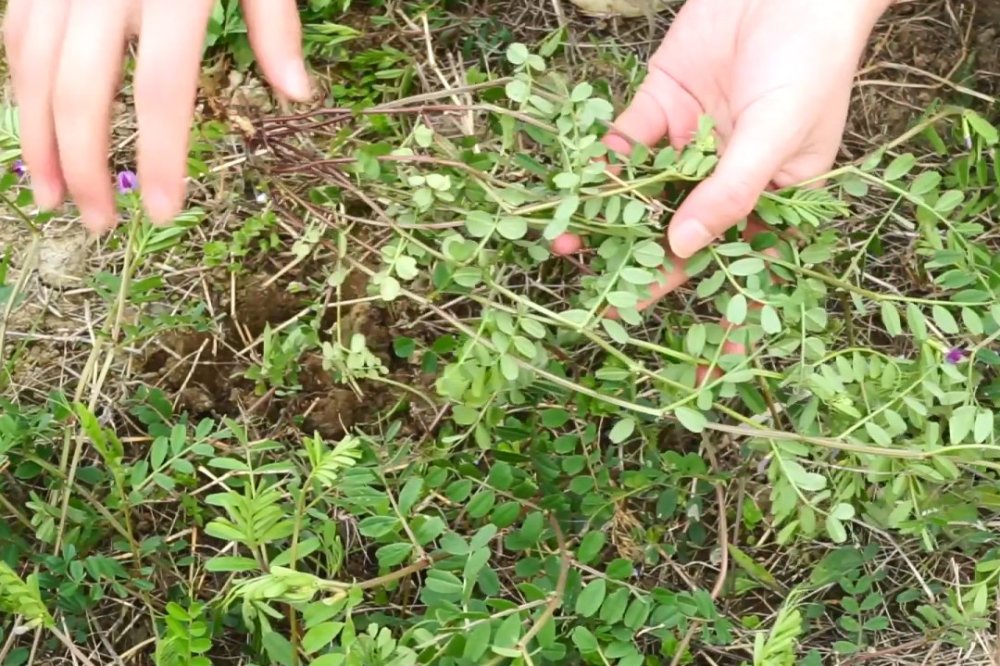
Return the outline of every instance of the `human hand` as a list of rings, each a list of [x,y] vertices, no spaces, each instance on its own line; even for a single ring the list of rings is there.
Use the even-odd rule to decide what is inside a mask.
[[[3,26],[5,46],[17,101],[24,161],[31,176],[36,203],[44,210],[59,206],[68,192],[78,206],[84,226],[97,233],[114,228],[116,216],[114,194],[108,163],[111,106],[122,76],[123,51],[128,37],[139,36],[139,46],[133,87],[139,128],[137,166],[145,206],[153,222],[166,223],[183,208],[188,149],[203,46],[213,0],[117,0],[9,0]],[[295,0],[241,0],[250,41],[265,77],[284,97],[305,101],[311,92],[302,57],[300,23]]]
[[[651,60],[648,74],[629,107],[618,117],[604,142],[613,153],[629,154],[632,140],[651,147],[665,137],[679,150],[693,137],[702,114],[714,119],[721,157],[713,174],[692,190],[679,207],[668,226],[669,249],[675,268],[661,284],[650,285],[653,298],[640,306],[644,307],[678,287],[687,279],[683,272],[684,261],[752,212],[761,193],[770,186],[785,187],[822,175],[832,167],[845,126],[853,77],[870,32],[892,0],[845,0],[837,3],[808,0],[687,0],[663,42]],[[579,238],[567,234],[554,240],[553,251],[560,255],[574,252],[582,245]]]

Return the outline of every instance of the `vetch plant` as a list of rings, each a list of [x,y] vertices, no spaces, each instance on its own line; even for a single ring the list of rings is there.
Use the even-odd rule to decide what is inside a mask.
[[[104,243],[112,260],[93,278],[87,334],[20,327],[4,339],[5,387],[21,387],[40,347],[63,345],[67,391],[21,390],[0,398],[0,558],[16,576],[18,632],[29,617],[51,617],[10,640],[10,623],[0,627],[0,662],[24,663],[36,646],[88,645],[80,662],[115,659],[103,641],[130,641],[131,631],[92,635],[107,617],[129,617],[150,641],[115,651],[126,662],[145,649],[163,664],[240,659],[285,665],[682,664],[708,654],[721,663],[784,666],[936,646],[944,660],[970,655],[992,622],[1000,566],[993,531],[999,463],[994,431],[1000,406],[998,272],[991,221],[998,210],[997,133],[992,121],[966,108],[935,108],[905,135],[811,183],[763,194],[751,218],[685,264],[690,281],[650,307],[639,307],[664,280],[679,281],[662,238],[682,197],[717,166],[717,147],[709,117],[685,149],[638,149],[627,159],[608,154],[600,141],[615,113],[610,86],[589,70],[572,79],[559,72],[560,29],[539,50],[515,43],[487,71],[471,66],[449,89],[404,99],[389,90],[413,85],[414,57],[385,45],[350,56],[322,108],[252,124],[265,152],[248,151],[218,184],[207,138],[192,161],[214,206],[195,243],[184,242],[200,210],[163,229],[144,221],[134,174],[118,172],[115,187],[128,218]],[[16,252],[0,261],[0,300],[31,297]],[[238,4],[226,2],[215,26],[217,43],[239,45]],[[308,35],[330,48],[350,30],[314,24]],[[567,231],[582,241],[565,257],[552,253]],[[0,187],[22,188],[11,169]],[[440,38],[432,11],[426,38]]]

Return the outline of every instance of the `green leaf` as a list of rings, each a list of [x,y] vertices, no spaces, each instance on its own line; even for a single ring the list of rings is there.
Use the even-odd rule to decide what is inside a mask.
[[[657,279],[651,271],[630,266],[622,269],[621,274],[622,279],[632,284],[639,286],[644,286],[653,283]]]
[[[483,517],[491,511],[495,503],[496,497],[494,492],[489,489],[483,489],[471,498],[466,509],[470,518],[478,519]]]
[[[934,210],[943,215],[952,211],[964,201],[965,196],[961,191],[955,190],[949,190],[944,192],[934,205]]]
[[[513,42],[508,46],[506,54],[507,59],[511,64],[518,65],[524,64],[527,60],[530,54],[529,50],[525,44],[517,42]]]
[[[963,323],[970,333],[974,335],[983,335],[985,330],[982,319],[980,317],[973,309],[967,308],[962,308],[961,313]]]
[[[600,620],[610,626],[613,626],[619,623],[622,619],[627,608],[628,603],[631,596],[629,590],[623,587],[621,587],[608,595],[600,610]],[[629,562],[629,571],[633,571],[633,566]]]
[[[685,348],[688,354],[692,356],[697,357],[701,355],[705,347],[707,340],[707,327],[703,324],[699,323],[691,326],[688,330],[685,340]]]
[[[575,86],[570,95],[571,101],[578,103],[586,100],[592,96],[594,92],[593,86],[586,82],[581,82]]]
[[[628,341],[630,336],[626,330],[618,321],[606,318],[601,319],[601,324],[612,340],[620,344],[626,344]]]
[[[273,664],[283,666],[292,666],[295,662],[295,651],[290,641],[281,633],[272,631],[264,633],[261,640],[264,647]]]
[[[637,263],[648,268],[653,268],[662,266],[666,255],[663,247],[658,243],[651,240],[646,240],[636,245],[633,249],[633,257]]]
[[[528,228],[528,224],[526,219],[521,217],[508,216],[500,219],[497,229],[500,235],[509,240],[518,240],[522,238],[526,235]]]
[[[214,572],[242,572],[255,571],[259,570],[259,565],[257,561],[251,558],[232,556],[216,556],[206,562],[205,567],[207,571]]]
[[[728,546],[729,553],[738,566],[752,576],[752,577],[770,587],[776,588],[780,587],[777,581],[769,571],[750,556],[735,545],[731,543]]]
[[[388,301],[393,301],[401,294],[401,286],[395,278],[391,276],[385,276],[380,286],[380,294],[382,299]]]
[[[770,305],[764,305],[761,310],[760,314],[761,320],[761,325],[765,333],[773,335],[782,332],[782,323],[778,314],[774,307]]]
[[[867,182],[853,175],[842,180],[841,184],[844,190],[848,195],[859,198],[865,197],[870,189]],[[869,171],[877,166],[877,163],[867,168],[862,170]]]
[[[412,256],[404,255],[397,258],[394,266],[395,272],[401,279],[409,281],[415,278],[419,272],[416,260]]]
[[[889,181],[894,181],[903,177],[916,165],[917,161],[914,155],[910,153],[905,153],[893,160],[886,168],[884,172],[884,178]]]
[[[826,532],[835,543],[844,543],[847,539],[847,534],[843,523],[832,515],[828,515],[825,520]]]
[[[553,177],[553,182],[559,189],[571,189],[576,187],[580,182],[580,177],[578,174],[570,172],[562,172]]]
[[[487,236],[492,233],[495,224],[495,220],[494,216],[483,211],[472,211],[467,214],[464,224],[466,229],[472,237],[482,238]]]
[[[733,325],[738,326],[744,323],[748,312],[748,303],[746,298],[741,292],[732,297],[726,309],[725,317]]]
[[[169,450],[169,443],[166,437],[157,437],[152,444],[150,455],[150,460],[153,470],[159,470],[163,465]]]
[[[543,339],[546,334],[546,330],[544,324],[534,319],[526,318],[522,318],[519,323],[522,329],[529,335],[538,339]]]
[[[307,631],[303,637],[301,643],[303,650],[308,653],[313,653],[325,647],[331,643],[342,629],[344,625],[342,622],[329,621],[318,624]]]
[[[848,521],[854,518],[856,513],[854,508],[851,504],[841,503],[833,507],[829,513],[837,519],[843,521]]]
[[[714,272],[711,276],[699,282],[698,286],[696,290],[696,295],[700,298],[704,299],[709,297],[716,293],[723,284],[726,278],[725,272],[720,269]]]
[[[433,569],[428,572],[425,583],[428,589],[439,594],[446,595],[459,595],[462,591],[462,583],[460,579],[452,573],[435,569]]]
[[[606,594],[606,582],[604,578],[596,578],[583,588],[576,600],[575,609],[576,614],[585,617],[590,617],[598,611],[604,601]]]
[[[516,79],[509,82],[505,87],[505,91],[508,98],[513,101],[519,103],[524,103],[530,97],[531,91],[529,84],[520,79]]]
[[[616,308],[625,309],[634,308],[638,303],[638,297],[633,293],[622,291],[612,291],[607,296],[608,303]]]
[[[586,654],[599,650],[599,645],[593,633],[588,629],[581,625],[577,625],[572,632],[572,639],[574,644],[581,653]]]
[[[608,434],[609,438],[612,442],[617,444],[623,442],[634,432],[636,424],[634,419],[629,416],[618,421]]]
[[[234,526],[223,519],[216,519],[205,526],[204,530],[207,535],[226,541],[244,542],[248,537],[240,531]]]
[[[736,276],[747,276],[754,275],[763,271],[766,267],[765,263],[762,258],[754,257],[749,257],[735,261],[729,265],[729,269],[732,274]]]
[[[526,337],[519,335],[515,335],[512,339],[515,349],[523,356],[528,359],[532,359],[536,356],[537,352],[535,344]]]
[[[821,243],[817,243],[806,247],[800,252],[800,257],[803,263],[809,265],[821,264],[829,261],[832,256],[832,249],[829,244]]]
[[[414,339],[403,336],[394,338],[393,343],[394,354],[399,358],[404,359],[409,359],[413,354],[416,349],[416,342]]]
[[[826,487],[826,478],[819,474],[809,472],[796,461],[792,460],[784,460],[782,466],[792,484],[802,490],[813,492],[818,492],[822,490]]]
[[[963,112],[963,116],[975,133],[982,137],[987,144],[994,145],[1000,142],[1000,134],[996,128],[988,121],[974,111],[970,109]]]
[[[867,421],[865,424],[865,429],[872,438],[873,441],[880,446],[887,447],[891,446],[892,442],[892,438],[886,430],[872,421]]]
[[[576,213],[580,205],[580,197],[574,194],[564,198],[557,207],[554,212],[554,220],[567,221]]]
[[[507,380],[512,382],[518,379],[520,372],[520,368],[515,358],[507,353],[500,356],[499,365],[501,373]]]
[[[976,417],[974,428],[973,436],[975,443],[982,443],[986,441],[994,430],[994,416],[992,410],[980,410]]]
[[[624,224],[632,226],[639,223],[647,212],[647,205],[641,201],[634,199],[630,199],[625,205],[622,214],[622,220]]]
[[[678,406],[674,412],[679,422],[688,430],[695,433],[699,433],[703,431],[708,422],[704,414],[698,410],[685,406]]]
[[[930,192],[936,189],[940,183],[942,179],[941,175],[937,172],[933,171],[928,171],[922,173],[914,179],[909,190],[912,195],[917,196],[921,196]]]
[[[604,532],[598,531],[590,531],[581,540],[577,550],[576,557],[578,561],[584,564],[588,564],[596,560],[604,546],[606,539]]]
[[[923,314],[917,305],[911,302],[907,304],[906,315],[909,328],[914,337],[918,341],[925,341],[928,336],[926,321]]]
[[[977,407],[970,405],[965,405],[958,408],[954,411],[949,419],[949,439],[951,444],[958,444],[964,441],[972,430],[974,426],[977,414]]]
[[[613,196],[609,197],[605,206],[605,222],[610,225],[612,225],[616,223],[622,211],[622,202],[623,200],[621,196]]]
[[[309,666],[343,666],[347,658],[344,654],[329,653],[320,656],[309,663]]]
[[[629,606],[624,616],[623,623],[629,629],[635,630],[644,624],[650,613],[652,604],[646,596],[641,597],[636,597]]]
[[[959,327],[953,315],[946,309],[939,305],[932,306],[932,315],[936,324],[945,333],[951,335],[957,335],[959,332]]]
[[[358,525],[358,531],[364,536],[371,538],[378,538],[397,530],[399,526],[399,519],[394,516],[370,516],[360,521]]]
[[[412,544],[408,542],[398,542],[383,546],[376,551],[376,556],[380,565],[387,568],[394,567],[405,561],[412,551]]]
[[[751,244],[741,241],[722,244],[715,248],[716,253],[722,256],[732,257],[737,256],[742,256],[748,254],[752,251]]]
[[[898,311],[894,305],[888,301],[883,301],[881,309],[882,320],[888,334],[895,337],[902,334],[902,329],[900,316]]]
[[[501,650],[509,649],[516,656],[520,655],[517,651],[512,649],[517,643],[520,638],[522,629],[522,619],[520,613],[515,613],[508,616],[500,625],[497,629],[495,634],[492,648],[494,652],[507,656],[512,656],[508,653],[501,652]]]

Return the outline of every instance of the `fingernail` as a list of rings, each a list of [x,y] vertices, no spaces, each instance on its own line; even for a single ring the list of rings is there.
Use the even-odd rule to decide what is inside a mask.
[[[618,134],[612,133],[608,133],[604,138],[604,142],[608,149],[618,154],[619,156],[626,155],[631,152],[631,147],[625,138]]]
[[[712,242],[713,236],[699,220],[689,219],[670,226],[668,233],[671,249],[676,256],[687,259]]]
[[[161,189],[152,189],[144,194],[143,198],[147,213],[154,224],[167,224],[179,213],[177,199]]]
[[[100,213],[88,212],[81,212],[81,221],[84,227],[92,233],[98,235],[105,233],[115,226],[114,220]]]
[[[293,60],[286,65],[285,72],[285,86],[289,95],[299,101],[304,101],[309,99],[312,95],[311,86],[308,75],[305,69],[304,64],[301,60]]]

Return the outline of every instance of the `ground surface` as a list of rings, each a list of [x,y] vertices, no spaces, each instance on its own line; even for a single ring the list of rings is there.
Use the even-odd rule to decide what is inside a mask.
[[[509,167],[476,161],[476,150],[489,155],[500,124],[468,77],[502,68],[509,41],[539,46],[555,34],[565,42],[549,63],[577,80],[603,83],[620,109],[672,14],[628,20],[585,17],[566,2],[502,1],[486,7],[427,2],[426,24],[416,3],[365,3],[309,29],[318,76],[328,92],[325,111],[277,109],[252,74],[234,75],[227,56],[206,69],[192,161],[192,201],[181,235],[139,227],[130,249],[126,230],[98,243],[85,238],[69,213],[44,222],[36,236],[9,204],[0,219],[2,335],[0,378],[0,557],[23,581],[33,574],[54,625],[26,629],[25,611],[0,617],[0,664],[181,664],[204,652],[219,664],[408,664],[538,663],[649,664],[991,664],[998,658],[995,457],[980,417],[1000,397],[992,365],[955,378],[940,364],[910,366],[954,346],[991,349],[990,297],[978,302],[958,275],[939,279],[942,265],[981,278],[986,295],[995,293],[996,140],[970,169],[985,171],[979,183],[954,179],[964,167],[913,138],[921,169],[938,168],[980,199],[961,213],[980,229],[954,232],[962,249],[929,246],[927,222],[889,187],[858,199],[828,242],[834,268],[826,280],[793,271],[803,312],[819,307],[823,322],[801,316],[804,357],[764,353],[747,381],[720,390],[681,424],[720,401],[728,410],[711,418],[731,430],[679,427],[676,418],[646,420],[593,397],[596,392],[640,408],[675,403],[674,384],[648,390],[646,366],[681,385],[691,370],[692,328],[718,325],[718,314],[692,281],[630,333],[660,348],[624,345],[626,360],[545,313],[573,299],[581,264],[529,258],[528,243],[496,246],[512,267],[491,277],[504,289],[457,284],[444,238],[484,197],[471,178],[435,204],[436,217],[412,211],[422,170],[461,181],[463,160],[502,183],[558,161],[531,136],[519,136]],[[840,161],[854,161],[907,133],[938,104],[970,104],[987,117],[1000,86],[1000,8],[994,2],[906,2],[877,30],[862,66]],[[488,390],[485,400],[448,372],[492,362],[466,341],[482,336],[531,349],[516,362],[548,369],[540,385]],[[973,404],[968,451],[933,450]],[[116,164],[127,167],[134,123],[125,109],[116,127]],[[863,450],[853,453],[838,419],[853,414],[837,396],[850,394]],[[880,307],[898,302],[908,332],[893,337]],[[497,310],[520,323],[527,311],[559,333],[495,322]],[[402,100],[402,108],[351,117],[348,107]],[[403,143],[437,156],[429,162],[385,155]],[[912,380],[931,415],[897,401]],[[801,419],[806,388],[823,396],[810,425]],[[386,262],[393,262],[401,297],[386,299]],[[804,366],[836,385],[794,384]],[[441,140],[428,147],[413,137],[419,120]],[[222,53],[240,53],[239,36],[220,35]],[[0,133],[4,149],[17,145],[9,117]],[[926,304],[928,323],[916,324],[907,306]],[[788,436],[733,430],[762,424]],[[11,177],[5,197],[25,197]],[[954,317],[930,308],[956,302]],[[368,174],[346,170],[360,156]]]

